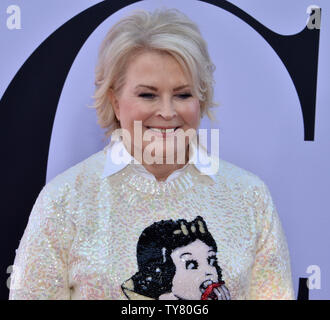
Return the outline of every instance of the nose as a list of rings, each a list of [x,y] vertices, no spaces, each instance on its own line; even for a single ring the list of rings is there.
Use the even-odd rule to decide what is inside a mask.
[[[173,101],[169,98],[164,98],[160,104],[157,115],[158,115],[165,119],[166,120],[170,120],[174,118],[177,115],[175,107]]]
[[[217,273],[215,268],[211,266],[208,266],[205,270],[205,276],[215,276],[216,274]]]

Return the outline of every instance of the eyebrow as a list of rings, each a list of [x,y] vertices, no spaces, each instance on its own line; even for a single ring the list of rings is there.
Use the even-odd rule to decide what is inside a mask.
[[[185,255],[193,255],[191,253],[187,252],[183,253],[182,253],[179,258],[180,258]]]
[[[141,84],[139,85],[138,85],[134,88],[136,89],[141,87],[143,88],[147,88],[153,91],[157,91],[157,88],[152,86]],[[175,92],[185,88],[190,87],[188,84],[184,84],[186,85],[182,85],[175,88],[172,90]]]

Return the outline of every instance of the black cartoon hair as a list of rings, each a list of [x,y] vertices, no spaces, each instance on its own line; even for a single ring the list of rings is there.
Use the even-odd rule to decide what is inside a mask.
[[[176,271],[175,266],[171,257],[171,253],[177,248],[185,246],[193,242],[197,239],[202,241],[217,253],[217,245],[211,234],[208,230],[203,217],[197,216],[193,221],[189,222],[183,219],[175,220],[162,220],[154,223],[143,231],[139,238],[137,246],[137,254],[138,272],[132,278],[134,285],[134,291],[140,294],[156,299],[162,294],[170,292],[172,287],[172,281]],[[220,267],[216,261],[214,265],[217,271],[219,281],[223,279]]]

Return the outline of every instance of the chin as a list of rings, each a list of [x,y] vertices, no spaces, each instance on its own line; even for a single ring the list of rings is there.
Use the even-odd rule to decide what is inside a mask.
[[[153,143],[152,148],[147,145],[143,147],[143,153],[145,156],[145,150],[147,150],[147,155],[149,155],[151,149],[151,157],[155,159],[157,164],[178,164],[178,155],[182,155],[182,161],[180,158],[180,162],[179,164],[185,164],[185,151],[187,148],[186,146],[183,148],[178,149],[176,146],[171,150],[166,148],[163,141],[159,141],[157,144]],[[158,153],[159,157],[155,157]],[[157,150],[157,152],[154,151]]]
[[[201,300],[201,296],[200,294],[187,296],[184,294],[175,294],[174,292],[174,294],[178,299],[183,300]]]

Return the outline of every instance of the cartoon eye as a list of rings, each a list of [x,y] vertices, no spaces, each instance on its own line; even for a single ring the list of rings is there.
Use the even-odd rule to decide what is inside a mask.
[[[196,260],[187,260],[186,263],[186,269],[198,269],[198,264]]]
[[[210,256],[209,258],[208,256],[208,261],[209,265],[213,266],[216,265],[217,261],[217,260],[216,256]]]

